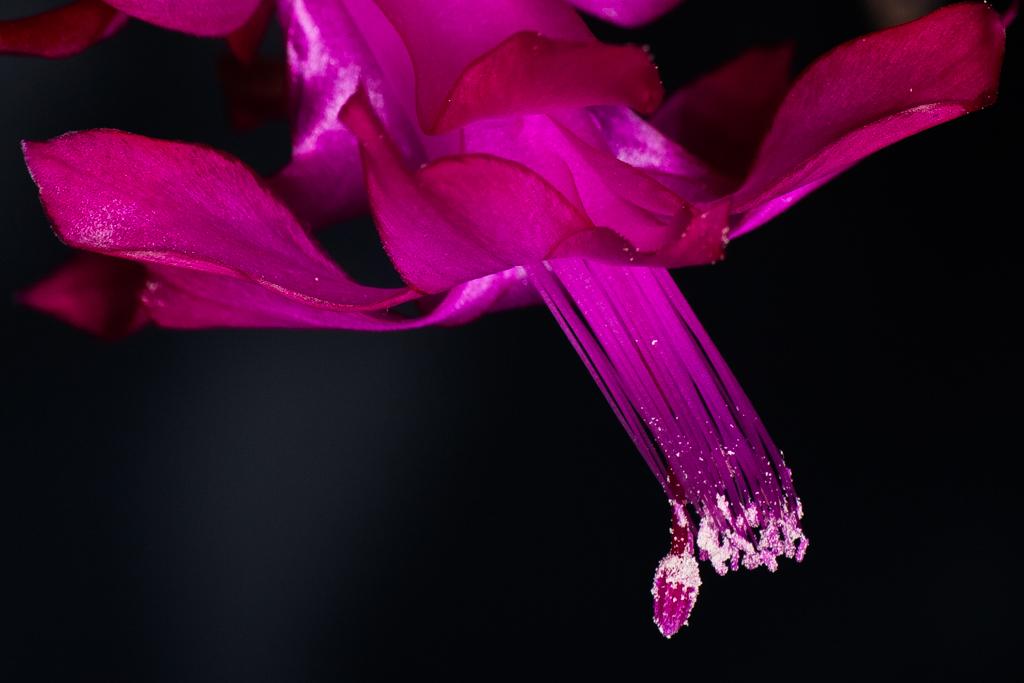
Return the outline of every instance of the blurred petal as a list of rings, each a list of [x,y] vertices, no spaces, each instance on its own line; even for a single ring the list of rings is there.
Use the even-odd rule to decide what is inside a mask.
[[[99,0],[79,0],[63,7],[25,18],[0,21],[0,54],[8,53],[57,58],[71,56],[110,36],[125,23],[126,17]]]
[[[287,115],[287,72],[283,62],[256,57],[248,62],[243,62],[231,56],[226,56],[221,62],[219,72],[231,125],[242,130],[255,128],[272,121],[285,119]]]
[[[748,178],[734,196],[734,211],[752,213],[738,225],[734,236],[752,229],[809,191],[872,153],[903,138],[982,107],[994,101],[1006,37],[1000,16],[985,4],[964,3],[942,9],[914,22],[863,37],[840,46],[817,61],[799,78],[785,98],[760,149]],[[764,211],[759,208],[775,200],[775,211]]]
[[[139,299],[146,277],[146,268],[139,264],[95,254],[79,253],[48,277],[32,286],[19,297],[22,303],[50,314],[70,324],[102,337],[115,338],[135,331],[146,323],[148,317]]]
[[[261,0],[106,0],[107,4],[129,15],[161,27],[201,36],[224,36],[240,28],[255,12]]]
[[[1013,0],[1005,10],[1002,15],[1002,22],[1005,28],[1007,28],[1015,22],[1018,16],[1019,10],[1019,0]]]
[[[792,47],[752,50],[674,93],[651,120],[657,128],[724,175],[736,179],[737,184],[745,175],[761,142],[768,130],[772,119],[789,86]]]
[[[683,0],[568,0],[568,2],[583,11],[594,16],[599,17],[611,23],[627,27],[635,27],[651,22],[680,4]]]
[[[371,109],[366,94],[360,90],[342,109],[342,120],[360,141],[372,210],[386,250],[405,281],[424,292],[438,292],[480,276],[562,255],[611,256],[629,245],[609,232],[594,228],[586,216],[540,176],[520,164],[488,155],[464,155],[442,158],[413,172],[409,170]]]
[[[429,132],[443,132],[480,118],[519,113],[534,113],[560,107],[623,103],[648,113],[659,103],[662,93],[657,73],[646,54],[638,48],[601,45],[595,40],[579,17],[564,3],[545,0],[441,0],[433,3],[414,0],[381,0],[377,2],[403,40],[415,69],[417,109],[422,128]]]
[[[416,296],[406,290],[365,287],[351,280],[313,244],[294,218],[240,161],[213,150],[190,144],[161,141],[116,131],[99,131],[68,134],[45,143],[24,143],[25,159],[40,190],[41,200],[60,237],[73,247],[152,264],[174,266],[251,281],[304,304],[334,310],[386,308]]]
[[[243,25],[228,35],[227,41],[233,55],[241,62],[248,63],[254,59],[264,38],[275,9],[275,0],[263,0],[256,10]]]

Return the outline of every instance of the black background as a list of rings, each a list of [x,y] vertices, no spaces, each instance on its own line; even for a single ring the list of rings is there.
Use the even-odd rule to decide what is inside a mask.
[[[1017,482],[1007,468],[1020,454],[1017,382],[1018,252],[1007,247],[1020,190],[1021,65],[1013,28],[998,105],[913,138],[872,157],[767,226],[734,243],[726,263],[679,273],[678,280],[786,454],[804,503],[811,548],[803,564],[716,577],[709,570],[689,628],[665,642],[651,623],[650,580],[668,544],[668,510],[662,494],[550,316],[541,308],[495,315],[466,327],[389,335],[299,331],[145,331],[120,343],[106,344],[14,304],[13,293],[46,274],[67,255],[48,228],[19,155],[18,140],[101,126],[215,144],[269,173],[287,159],[287,131],[282,124],[243,134],[228,128],[215,71],[224,46],[134,23],[120,35],[70,61],[0,58],[0,194],[3,365],[2,462],[3,670],[12,680],[193,681],[351,680],[435,672],[491,678],[510,671],[654,674],[688,680],[847,678],[861,674],[945,676],[992,673],[1019,648],[1010,604],[1017,592],[1011,555],[1019,544]],[[602,28],[603,37],[650,43],[671,87],[754,44],[797,38],[802,61],[873,26],[861,3],[692,0],[656,28],[633,34]],[[4,0],[5,19],[60,3]],[[340,239],[348,260],[360,261],[373,242]]]

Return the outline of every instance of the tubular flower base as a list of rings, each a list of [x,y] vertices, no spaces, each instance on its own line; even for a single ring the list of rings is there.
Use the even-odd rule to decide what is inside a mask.
[[[802,509],[792,485],[791,474],[741,388],[665,269],[610,266],[582,260],[561,260],[530,269],[531,278],[606,397],[627,432],[668,495],[673,507],[672,547],[658,567],[653,588],[656,624],[667,637],[684,625],[698,593],[700,580],[694,553],[721,574],[743,567],[776,569],[779,556],[801,560],[809,543],[800,528]]]

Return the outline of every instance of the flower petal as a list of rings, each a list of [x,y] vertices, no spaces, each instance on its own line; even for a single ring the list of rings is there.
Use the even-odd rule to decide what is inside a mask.
[[[366,195],[356,139],[337,119],[342,106],[362,83],[386,128],[408,158],[418,163],[426,159],[415,115],[412,68],[402,41],[372,0],[280,0],[279,18],[285,33],[290,74],[289,91],[293,122],[292,161],[270,184],[307,225],[320,227],[366,211]]]
[[[21,302],[101,337],[116,338],[137,330],[147,322],[148,317],[139,297],[146,279],[146,269],[140,264],[90,253],[79,253],[52,274],[20,295]]]
[[[429,132],[444,132],[453,130],[478,119],[596,105],[623,104],[643,113],[652,113],[664,97],[660,80],[648,54],[636,46],[618,46],[592,42],[573,42],[553,40],[535,33],[521,32],[510,37],[464,70],[439,108],[434,118],[429,118],[431,110],[421,109],[421,121]]]
[[[440,0],[432,3],[418,0],[376,0],[405,43],[416,73],[417,110],[422,128],[429,132],[444,132],[480,118],[596,104],[623,103],[648,113],[659,103],[662,93],[657,73],[646,54],[640,48],[605,46],[595,40],[579,17],[566,4],[544,0]]]
[[[359,91],[343,107],[341,119],[360,141],[372,211],[384,244],[398,271],[409,284],[424,292],[439,292],[466,281],[513,267],[564,255],[610,257],[630,247],[612,232],[595,228],[587,217],[542,177],[518,163],[488,155],[462,155],[442,158],[413,172],[408,169],[374,113],[364,91]]]
[[[317,248],[286,208],[261,184],[248,168],[234,158],[201,146],[155,140],[117,131],[101,130],[69,134],[44,143],[24,143],[25,158],[59,237],[73,247],[152,264],[174,266],[248,280],[310,306],[339,310],[387,308],[417,296],[407,290],[365,287],[351,280]]]
[[[734,197],[734,211],[750,213],[732,234],[736,235],[749,231],[822,183],[872,153],[903,138],[982,107],[994,101],[1006,37],[1000,16],[985,4],[967,3],[945,7],[919,20],[845,43],[815,62],[794,84],[780,107],[746,181]],[[771,212],[758,209],[780,198]]]
[[[242,26],[256,10],[261,0],[106,0],[107,4],[129,15],[158,26],[200,36],[223,36],[229,34]]]
[[[673,94],[651,120],[657,128],[724,175],[733,178],[736,185],[742,181],[781,101],[790,85],[791,46],[768,49],[753,49]]]
[[[539,115],[506,118],[474,124],[463,130],[464,147],[467,152],[489,154],[520,163],[542,176],[585,213],[593,223],[616,232],[638,250],[655,251],[678,238],[689,219],[688,205],[683,199],[660,183],[648,172],[620,161],[605,146],[601,129],[588,111],[574,113],[564,112],[557,116]]]
[[[369,331],[399,331],[439,324],[450,325],[464,324],[488,312],[535,302],[534,292],[521,269],[513,269],[474,280],[452,289],[430,307],[423,304],[424,312],[418,316],[406,316],[388,311],[359,311],[333,310],[311,306],[249,281],[176,268],[157,266],[150,268],[150,275],[143,297],[146,308],[156,323],[164,327],[191,329],[213,327],[243,327],[345,329]]]
[[[633,112],[623,107],[592,107],[590,112],[600,129],[604,144],[617,159],[635,168],[644,170],[656,177],[665,185],[690,202],[708,202],[715,201],[728,191],[731,181],[713,170],[708,164],[691,153]]]
[[[99,0],[78,0],[65,6],[25,18],[0,21],[0,53],[19,54],[55,58],[71,56],[112,35],[125,23],[126,17]]]
[[[635,27],[651,22],[680,4],[683,0],[568,0],[569,3],[575,6],[580,10],[614,24],[627,27]]]

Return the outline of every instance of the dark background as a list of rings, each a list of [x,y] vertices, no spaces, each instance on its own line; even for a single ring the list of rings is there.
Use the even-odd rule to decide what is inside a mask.
[[[124,33],[72,60],[0,59],[0,174],[3,371],[2,455],[3,643],[0,677],[10,680],[195,681],[361,680],[400,673],[498,676],[509,671],[654,674],[692,680],[847,678],[863,674],[949,676],[993,674],[1017,650],[1013,553],[1018,545],[1018,484],[1007,468],[1020,454],[1017,382],[1018,252],[1007,247],[1020,191],[1022,82],[1014,28],[998,105],[884,150],[732,247],[726,263],[679,273],[679,282],[787,455],[805,506],[811,548],[804,564],[717,577],[709,569],[690,626],[669,642],[651,624],[650,581],[669,540],[665,498],[549,315],[543,308],[495,315],[467,327],[388,335],[338,332],[217,330],[187,333],[150,329],[117,344],[104,343],[14,304],[12,295],[54,268],[67,254],[50,232],[20,158],[18,140],[101,126],[215,144],[269,173],[287,159],[287,130],[281,124],[242,134],[228,128],[215,71],[224,46],[133,23]],[[863,3],[692,0],[655,29],[635,34],[603,29],[603,37],[650,43],[671,87],[755,43],[796,37],[802,61],[873,26]],[[5,19],[60,3],[4,0]],[[359,261],[373,243],[354,240],[347,260]]]

